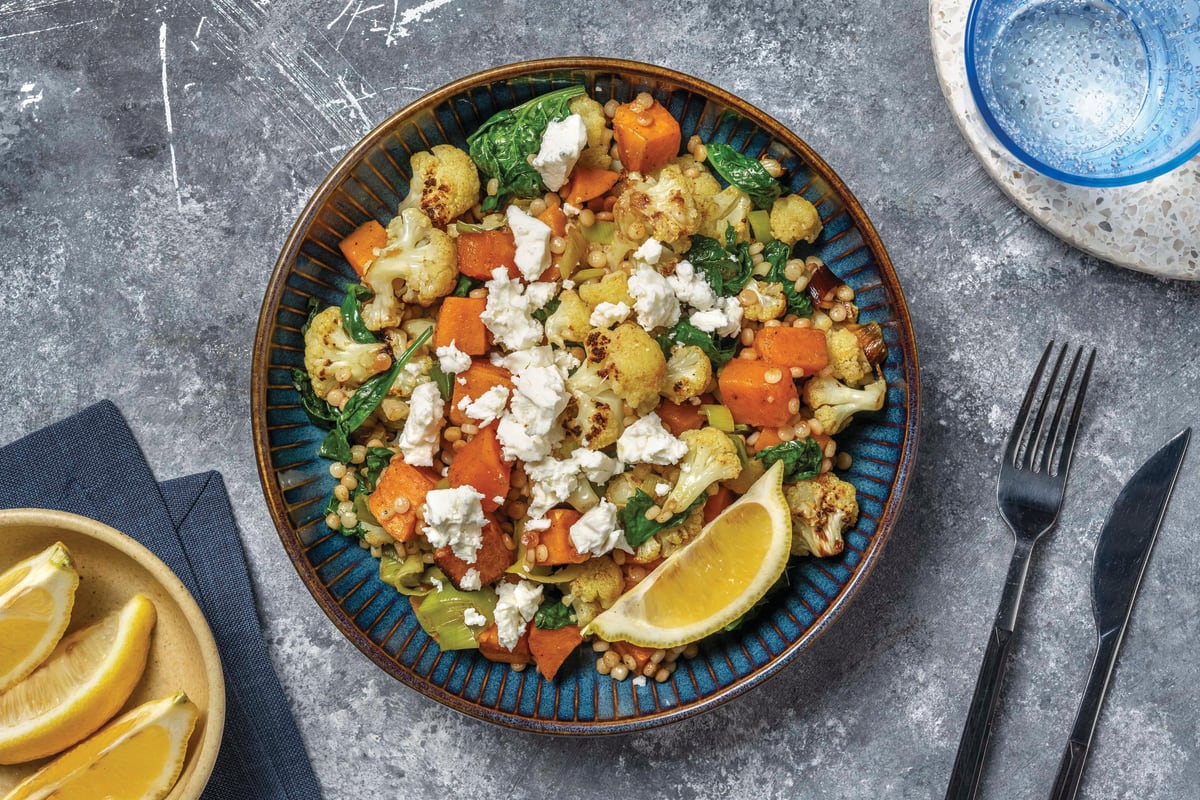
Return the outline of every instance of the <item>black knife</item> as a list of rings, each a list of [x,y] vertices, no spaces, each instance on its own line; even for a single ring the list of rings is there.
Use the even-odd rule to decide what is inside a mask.
[[[1098,631],[1098,644],[1092,668],[1050,797],[1051,800],[1070,800],[1076,796],[1100,710],[1130,616],[1133,603],[1192,435],[1189,427],[1177,435],[1149,459],[1126,484],[1118,496],[1098,540],[1093,563],[1093,609]]]

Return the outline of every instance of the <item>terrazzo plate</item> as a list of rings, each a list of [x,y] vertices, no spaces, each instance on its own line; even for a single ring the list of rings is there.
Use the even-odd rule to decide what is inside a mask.
[[[153,602],[157,614],[146,670],[120,714],[143,703],[183,690],[202,712],[189,742],[181,776],[163,800],[199,800],[208,781],[221,743],[225,716],[225,687],[219,654],[205,617],[182,582],[161,560],[133,539],[111,527],[77,514],[41,509],[0,510],[0,572],[60,541],[69,549],[80,579],[67,633],[86,627],[119,608],[136,593],[143,593]],[[0,795],[45,765],[49,758],[25,764],[0,767]]]
[[[987,128],[978,111],[967,82],[964,49],[965,28],[971,0],[929,0],[929,20],[932,49],[941,87],[955,120],[968,143],[994,181],[1026,213],[1058,238],[1096,257],[1117,265],[1171,279],[1200,280],[1200,245],[1195,234],[1200,227],[1200,157],[1154,180],[1130,186],[1099,188],[1067,185],[1039,174],[1012,156]]]
[[[323,611],[362,652],[393,677],[454,709],[494,723],[545,733],[582,734],[631,731],[691,716],[733,698],[777,672],[831,625],[871,570],[895,524],[912,468],[918,428],[918,361],[906,305],[890,260],[860,205],[834,172],[801,140],[763,112],[724,91],[689,76],[641,63],[589,58],[531,61],[493,69],[449,84],[390,117],[348,152],[318,189],[298,219],[282,251],[266,291],[258,327],[253,369],[252,409],[256,455],[265,497],[285,549]],[[590,652],[578,651],[551,683],[531,669],[518,673],[469,651],[442,652],[420,628],[407,600],[378,578],[378,563],[356,542],[327,529],[321,509],[333,486],[326,462],[316,456],[323,432],[309,423],[292,386],[291,369],[303,366],[303,326],[310,298],[336,305],[354,274],[339,252],[338,241],[369,218],[386,224],[407,188],[410,154],[446,141],[465,148],[465,136],[494,112],[572,82],[585,84],[596,99],[626,101],[647,90],[682,120],[684,139],[697,132],[704,141],[726,141],[754,156],[769,152],[785,166],[783,185],[815,202],[826,227],[812,250],[857,291],[863,319],[880,322],[890,351],[883,368],[889,387],[885,412],[862,420],[841,440],[854,459],[848,477],[858,489],[863,516],[840,558],[797,560],[789,569],[790,585],[750,625],[702,643],[700,656],[683,662],[670,681],[639,687],[596,674]]]

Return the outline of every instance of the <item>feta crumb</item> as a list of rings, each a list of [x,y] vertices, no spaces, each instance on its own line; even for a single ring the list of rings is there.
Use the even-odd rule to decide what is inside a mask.
[[[457,348],[455,340],[451,340],[450,344],[437,348],[436,352],[441,370],[447,374],[454,374],[464,372],[471,367],[471,357]]]
[[[639,264],[628,280],[628,290],[635,300],[634,308],[637,314],[638,323],[647,331],[660,327],[669,327],[677,322],[680,316],[680,306],[673,289],[667,279],[652,268]]]
[[[669,484],[660,482],[654,486],[655,496],[662,497],[668,494],[671,488]]]
[[[474,568],[470,568],[464,574],[460,581],[460,586],[463,591],[475,591],[481,589],[481,578],[478,570]]]
[[[645,675],[638,675],[633,678],[631,682],[633,686],[639,687],[644,687],[647,683],[647,679]]]
[[[567,178],[587,144],[587,128],[580,114],[571,114],[562,120],[549,122],[541,141],[539,152],[530,163],[541,177],[548,190],[557,191],[566,183]]]
[[[526,531],[539,531],[549,529],[551,523],[549,519],[544,517],[536,519],[529,519],[526,521],[525,528]]]
[[[582,210],[582,209],[575,206],[568,202],[564,202],[562,205],[562,210],[567,217],[578,216]]]
[[[467,607],[463,613],[463,621],[465,625],[472,627],[484,627],[488,625],[486,617],[473,607]]]
[[[624,531],[618,523],[618,508],[606,499],[601,499],[598,505],[586,511],[569,529],[569,538],[576,551],[580,553],[589,553],[595,557],[611,552],[615,547],[630,553],[634,552],[625,539]]]
[[[562,289],[566,290],[570,290],[576,288],[576,284],[573,280],[569,279],[564,279],[561,283]]]
[[[531,522],[540,518],[551,508],[565,501],[578,489],[585,478],[598,484],[606,482],[623,467],[618,460],[599,451],[592,451],[585,448],[578,448],[566,459],[545,458],[534,463],[526,463],[525,468],[530,480],[531,492],[526,529],[530,529]]]
[[[697,274],[693,265],[685,260],[676,264],[675,271],[667,279],[680,302],[698,310],[707,310],[713,308],[717,303],[717,297],[707,280],[701,275]]]
[[[727,337],[736,335],[740,332],[743,314],[742,306],[736,297],[721,298],[713,308],[694,312],[690,315],[689,322],[701,331]]]
[[[589,319],[589,324],[594,327],[601,328],[606,328],[623,321],[628,317],[632,309],[622,301],[615,303],[605,301],[599,303],[592,312]]]
[[[528,281],[535,281],[550,266],[551,258],[549,243],[552,231],[549,226],[514,205],[510,205],[506,212],[510,230],[514,239],[516,250],[514,261],[520,272]]]
[[[429,580],[434,589],[435,592],[440,592],[443,590],[444,586],[443,582],[436,577],[430,576]]]
[[[519,280],[510,279],[506,269],[499,267],[492,272],[492,279],[485,283],[489,293],[481,319],[498,343],[510,350],[519,350],[537,345],[544,338],[544,327],[532,317],[532,313],[549,301],[549,296],[542,298],[546,291],[534,289],[539,286],[550,286],[553,290],[554,284],[531,284],[526,289]]]
[[[501,582],[497,587],[498,600],[494,613],[500,645],[510,651],[516,646],[528,623],[535,615],[542,599],[542,586],[521,579],[516,583]]]
[[[481,502],[484,496],[471,486],[432,490],[428,492],[421,512],[426,524],[422,529],[433,548],[450,547],[455,556],[467,563],[475,563],[482,540],[482,530],[487,521],[482,509]]]
[[[468,396],[464,396],[457,406],[467,417],[476,420],[481,427],[485,427],[500,417],[506,409],[509,396],[509,391],[507,387],[498,385],[492,387],[473,400]]]
[[[412,466],[432,466],[434,456],[438,449],[440,438],[440,432],[444,423],[444,402],[435,383],[427,382],[415,387],[409,402],[410,413],[397,440],[397,444],[403,455],[405,462]]]
[[[540,461],[562,440],[564,433],[557,420],[571,399],[565,384],[569,365],[560,363],[556,353],[548,346],[539,346],[512,353],[502,359],[503,365],[511,371],[514,388],[509,404],[509,411],[502,416],[496,432],[506,460],[518,459],[527,463]]]
[[[647,463],[659,465],[669,465],[677,463],[688,451],[685,443],[671,434],[663,425],[660,417],[654,411],[638,420],[624,430],[617,442],[617,456],[624,463]]]
[[[650,265],[656,265],[661,258],[663,251],[662,243],[653,238],[649,238],[633,253],[633,258]]]

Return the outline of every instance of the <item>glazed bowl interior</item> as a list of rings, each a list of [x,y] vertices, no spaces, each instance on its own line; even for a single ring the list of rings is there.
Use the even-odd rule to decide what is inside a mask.
[[[404,683],[457,710],[496,723],[546,733],[586,734],[628,731],[690,716],[731,698],[772,675],[828,627],[869,572],[894,525],[914,459],[919,384],[916,350],[904,298],[887,254],[861,207],[838,177],[806,144],[771,117],[724,91],[689,76],[645,64],[604,59],[578,58],[527,62],[494,69],[449,84],[390,117],[348,152],[317,190],[290,233],[267,289],[260,317],[253,370],[252,409],[256,451],[264,493],[285,549],[317,602],[338,628],[377,665]],[[292,386],[292,369],[303,369],[303,326],[312,297],[323,305],[340,304],[344,285],[357,279],[339,251],[338,242],[360,224],[373,218],[385,225],[408,190],[410,155],[443,142],[465,147],[466,136],[493,113],[550,90],[579,82],[598,100],[627,101],[648,90],[681,121],[684,140],[696,133],[706,142],[722,141],[754,156],[769,153],[782,163],[784,191],[799,192],[815,204],[825,224],[820,239],[804,252],[819,256],[856,291],[862,320],[880,322],[890,351],[882,369],[889,386],[885,411],[857,422],[839,442],[855,459],[846,477],[856,485],[863,515],[838,558],[796,560],[788,570],[790,585],[750,625],[703,642],[699,657],[683,661],[670,681],[637,686],[598,674],[583,649],[550,682],[531,669],[518,673],[469,651],[442,652],[418,625],[407,599],[382,582],[368,550],[325,527],[322,507],[334,483],[317,451],[323,432],[310,424]]]

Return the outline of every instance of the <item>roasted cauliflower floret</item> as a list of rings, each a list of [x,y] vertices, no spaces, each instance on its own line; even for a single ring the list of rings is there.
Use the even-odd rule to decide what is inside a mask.
[[[671,163],[639,181],[631,181],[618,198],[613,210],[616,227],[637,245],[651,236],[666,244],[699,232],[701,217],[693,194],[691,182],[683,174],[678,165]]]
[[[389,353],[385,343],[359,343],[350,338],[343,327],[340,310],[337,306],[326,308],[314,317],[305,334],[304,367],[310,376],[314,393],[323,400],[332,389],[341,387],[348,395],[370,377],[388,368],[390,361],[379,356]]]
[[[854,486],[827,472],[813,478],[785,486],[785,496],[791,512],[793,524],[792,554],[825,557],[837,555],[844,549],[843,533],[856,525],[859,512]]]
[[[363,276],[363,283],[374,292],[374,297],[363,306],[363,321],[372,331],[400,324],[404,302],[428,306],[453,291],[458,277],[457,258],[454,242],[445,232],[434,228],[428,216],[418,208],[406,208],[387,225],[388,242]]]
[[[678,165],[682,173],[690,185],[693,198],[703,218],[705,214],[705,204],[721,192],[720,184],[703,163],[696,162],[693,156],[689,154],[685,154],[675,159],[674,163]]]
[[[679,438],[687,445],[687,452],[679,465],[679,477],[662,504],[662,511],[674,514],[686,509],[715,482],[736,478],[743,467],[736,446],[728,435],[716,428],[705,427],[700,429],[684,431]]]
[[[588,307],[589,313],[598,305],[603,302],[615,304],[622,302],[632,308],[636,302],[628,290],[628,277],[626,273],[618,271],[607,274],[598,282],[590,283],[582,285],[579,290],[579,296]]]
[[[704,504],[698,504],[683,522],[673,527],[659,531],[636,548],[632,560],[638,563],[647,563],[669,556],[686,544],[703,528]]]
[[[842,328],[832,328],[826,332],[826,336],[830,362],[833,377],[851,386],[860,386],[873,377],[873,368],[862,347],[859,338],[853,331]]]
[[[481,187],[478,171],[468,153],[452,145],[440,144],[433,146],[432,152],[426,151],[415,153],[409,162],[413,173],[408,195],[398,208],[398,214],[409,208],[416,208],[425,212],[436,227],[443,228],[458,217],[470,210],[478,201]]]
[[[430,355],[422,355],[411,358],[399,372],[394,382],[387,392],[387,396],[400,398],[406,400],[411,397],[414,390],[421,384],[432,380],[430,373],[432,369],[433,359]]]
[[[752,279],[745,288],[754,294],[754,301],[744,307],[744,317],[748,320],[761,322],[780,318],[785,315],[787,303],[782,285],[778,283]]]
[[[568,107],[570,112],[579,115],[583,119],[587,134],[587,145],[581,154],[576,166],[607,169],[611,166],[613,160],[609,152],[612,139],[612,132],[600,103],[585,94],[577,96],[571,100]]]
[[[567,342],[581,342],[591,328],[589,320],[591,311],[574,290],[563,290],[559,295],[559,307],[546,319],[545,330],[547,340],[561,348]]]
[[[571,599],[571,605],[576,614],[578,625],[583,626],[589,623],[603,610],[612,606],[623,592],[624,582],[621,570],[609,556],[600,556],[588,560],[581,565],[581,572],[569,584],[569,592]]]
[[[867,411],[878,411],[883,407],[886,391],[886,384],[882,376],[860,389],[849,387],[832,377],[814,377],[804,385],[803,400],[813,410],[813,416],[822,426],[825,434],[832,435],[839,433],[847,427],[856,413]]]
[[[567,435],[589,449],[598,450],[614,444],[623,432],[623,402],[603,373],[599,362],[587,359],[567,378],[566,387],[571,396],[563,418],[562,426]]]
[[[675,349],[666,363],[664,379],[660,388],[660,393],[673,403],[682,403],[704,392],[713,378],[712,363],[702,349],[693,345],[687,345]]]
[[[605,496],[608,500],[619,508],[624,508],[633,497],[639,489],[654,497],[654,486],[663,480],[653,470],[650,464],[643,462],[639,462],[627,470],[614,476],[607,484],[605,490]]]
[[[802,240],[808,243],[814,242],[822,230],[822,224],[819,213],[812,203],[800,195],[788,195],[776,199],[772,206],[769,217],[771,232],[775,238],[791,246]]]
[[[753,208],[752,201],[746,193],[731,185],[703,203],[703,209],[701,233],[724,242],[725,230],[732,225],[739,241],[747,241],[750,237],[748,216]]]
[[[646,414],[659,404],[658,390],[666,372],[666,360],[656,342],[636,323],[624,322],[611,331],[594,329],[587,334],[583,343],[587,354],[587,360],[600,365],[599,373],[608,379],[617,395],[641,414]]]

